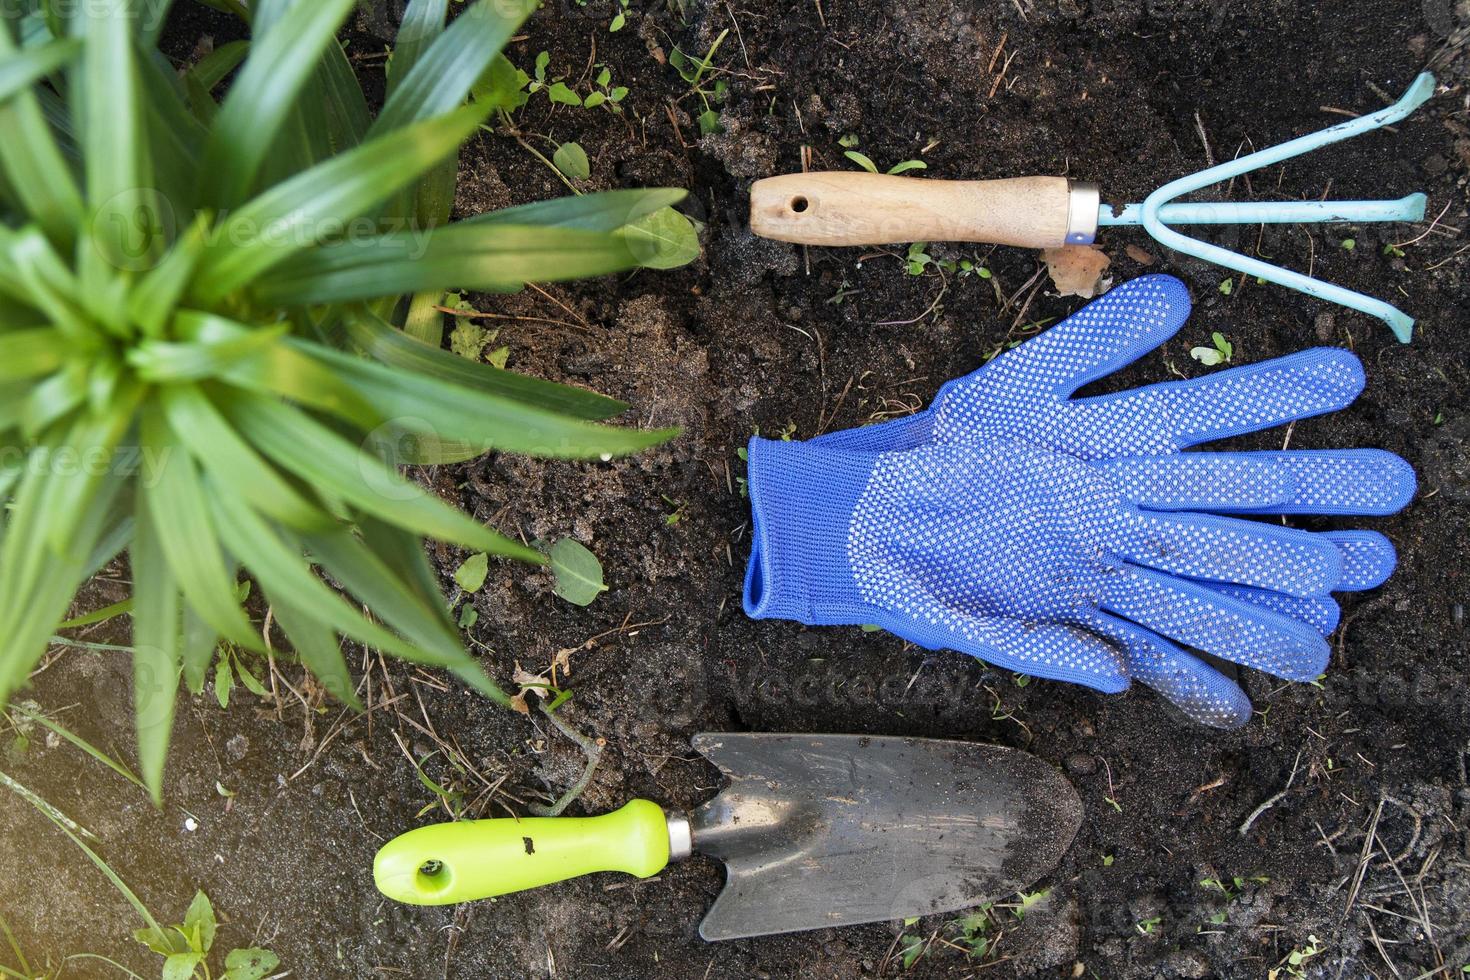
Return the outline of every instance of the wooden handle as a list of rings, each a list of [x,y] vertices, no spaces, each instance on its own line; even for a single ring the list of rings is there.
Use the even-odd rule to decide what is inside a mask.
[[[853,172],[816,172],[772,177],[755,182],[751,190],[751,229],[762,237],[810,245],[843,246],[893,244],[920,241],[967,241],[1041,248],[1064,245],[1069,239],[1069,213],[1072,209],[1072,182],[1062,177],[1028,177],[973,181],[950,181]],[[1074,227],[1072,241],[1092,240],[1079,237]],[[1096,209],[1089,217],[1095,227]]]

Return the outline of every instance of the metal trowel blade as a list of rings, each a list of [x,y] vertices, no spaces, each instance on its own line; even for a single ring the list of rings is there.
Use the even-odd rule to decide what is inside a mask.
[[[729,786],[691,815],[693,848],[725,862],[728,882],[699,928],[703,939],[720,940],[897,919],[954,911],[1021,891],[1057,866],[1080,825],[1082,808],[1074,789],[1056,769],[1016,749],[933,739],[747,733],[697,735],[692,746],[729,776]]]

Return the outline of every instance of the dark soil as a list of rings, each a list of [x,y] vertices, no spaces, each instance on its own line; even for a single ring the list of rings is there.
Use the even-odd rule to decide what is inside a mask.
[[[698,858],[644,882],[608,875],[456,909],[415,909],[385,902],[372,888],[371,857],[382,840],[445,814],[408,762],[448,740],[476,771],[456,773],[439,753],[423,764],[430,778],[465,788],[475,813],[502,815],[566,790],[582,766],[578,749],[541,719],[503,712],[451,682],[365,656],[375,710],[356,719],[283,664],[274,702],[238,690],[228,711],[207,694],[180,706],[163,810],[78,751],[41,733],[4,768],[99,836],[99,850],[161,920],[176,921],[201,886],[225,918],[218,946],[270,945],[294,977],[854,977],[898,974],[900,933],[932,940],[912,976],[1267,977],[1451,977],[1470,961],[1470,704],[1464,685],[1470,520],[1470,287],[1465,235],[1470,158],[1462,3],[1078,0],[823,0],[765,7],[737,2],[633,5],[625,30],[609,35],[610,1],[546,5],[510,53],[524,67],[548,49],[553,73],[584,77],[595,60],[631,89],[624,115],[531,103],[522,129],[587,148],[595,187],[690,186],[689,211],[704,221],[704,258],[687,269],[566,285],[511,298],[474,297],[481,309],[566,323],[502,321],[512,368],[597,389],[630,402],[629,424],[684,426],[679,440],[633,459],[593,466],[497,457],[423,474],[436,489],[501,527],[532,537],[574,535],[601,556],[612,589],[584,610],[556,599],[546,576],[503,564],[471,601],[449,579],[463,554],[438,552],[447,592],[480,613],[471,634],[492,671],[508,683],[515,663],[534,673],[571,647],[569,722],[607,742],[601,769],[572,812],[605,812],[636,796],[688,808],[714,793],[719,777],[687,744],[699,730],[830,731],[970,739],[1023,748],[1068,772],[1087,808],[1079,837],[1026,918],[996,910],[1003,938],[987,959],[965,957],[944,917],[709,945],[695,931],[723,880],[718,864]],[[1172,177],[1385,105],[1437,54],[1443,93],[1403,125],[1234,184],[1235,198],[1381,197],[1426,190],[1437,225],[1245,230],[1219,240],[1389,299],[1420,318],[1414,344],[1400,346],[1380,323],[1253,280],[1221,293],[1222,270],[1164,253],[1138,231],[1104,234],[1115,281],[1162,269],[1186,280],[1200,308],[1180,336],[1107,385],[1128,386],[1204,371],[1187,352],[1222,331],[1246,364],[1323,343],[1356,349],[1368,369],[1368,390],[1350,410],[1294,426],[1292,447],[1379,446],[1404,455],[1420,472],[1420,498],[1397,518],[1369,521],[1396,541],[1402,564],[1386,587],[1346,599],[1333,665],[1319,686],[1243,677],[1260,714],[1244,731],[1222,734],[1191,726],[1145,689],[1118,696],[1013,676],[957,654],[922,652],[886,635],[746,620],[738,602],[749,527],[737,451],[755,429],[804,437],[915,409],[999,346],[1080,306],[1031,283],[1038,257],[1027,250],[935,247],[938,257],[983,256],[994,278],[909,277],[895,255],[801,248],[752,238],[744,224],[749,182],[799,168],[807,144],[817,168],[847,168],[838,139],[851,132],[882,166],[923,154],[933,178],[1065,173],[1100,180],[1109,200],[1135,200]],[[0,907],[33,965],[93,951],[155,976],[160,961],[129,938],[138,924],[124,900],[72,844],[17,796],[0,792]],[[128,658],[71,650],[54,658],[29,695],[96,744],[132,759]],[[465,214],[565,193],[555,177],[511,139],[483,137],[464,151],[458,209]],[[674,47],[699,55],[728,27],[716,60],[729,87],[721,134],[699,137],[699,102],[664,61]],[[228,20],[183,5],[168,33],[170,52],[186,59],[204,36],[232,37]],[[384,25],[366,16],[353,39],[361,74],[379,89]],[[93,584],[78,606],[92,609],[127,594],[125,568]],[[89,959],[67,964],[65,977],[121,975]],[[1240,444],[1279,447],[1279,431]]]

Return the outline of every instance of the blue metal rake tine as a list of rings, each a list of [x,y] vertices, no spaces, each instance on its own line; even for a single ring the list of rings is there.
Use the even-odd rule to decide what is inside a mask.
[[[1181,234],[1165,225],[1164,210],[1174,199],[1200,189],[1402,120],[1428,99],[1434,93],[1435,81],[1431,73],[1420,74],[1398,102],[1375,112],[1218,165],[1171,182],[1151,193],[1141,205],[1141,221],[1148,233],[1165,247],[1332,302],[1375,316],[1386,322],[1400,341],[1407,344],[1412,338],[1413,319],[1384,301]],[[1340,206],[1363,207],[1377,202],[1335,202]]]
[[[1177,202],[1166,204],[1160,209],[1160,221],[1166,225],[1198,224],[1325,223],[1397,222],[1421,220],[1425,215],[1426,197],[1421,193],[1414,193],[1395,200],[1375,201],[1197,202]],[[1115,213],[1111,205],[1103,204],[1099,210],[1098,226],[1142,226],[1142,204],[1128,204]]]

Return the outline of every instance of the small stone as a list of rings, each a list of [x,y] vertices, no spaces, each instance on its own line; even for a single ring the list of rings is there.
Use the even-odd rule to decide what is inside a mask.
[[[187,832],[192,833],[198,829],[198,821],[193,817],[191,816],[186,818],[183,824],[183,829]]]
[[[1318,341],[1325,342],[1331,340],[1335,329],[1335,312],[1325,310],[1318,313],[1315,319],[1315,331]]]
[[[1068,756],[1064,763],[1067,770],[1075,775],[1089,775],[1096,772],[1098,767],[1097,760],[1089,754],[1078,752]]]
[[[249,748],[249,739],[243,733],[232,736],[225,744],[225,755],[232,762],[239,762],[245,758]]]

